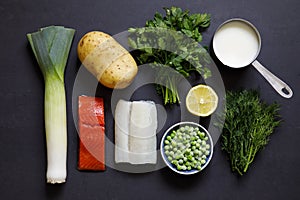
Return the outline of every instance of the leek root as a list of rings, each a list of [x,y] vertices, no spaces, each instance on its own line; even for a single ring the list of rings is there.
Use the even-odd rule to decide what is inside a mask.
[[[64,72],[75,31],[74,29],[66,28],[59,26],[51,26],[40,29],[38,32],[26,34],[36,59],[43,74],[45,83],[45,95],[44,104],[45,125],[47,149],[47,182],[52,184],[57,183],[62,183],[66,181],[67,171],[67,136],[66,113],[66,103],[64,81]]]

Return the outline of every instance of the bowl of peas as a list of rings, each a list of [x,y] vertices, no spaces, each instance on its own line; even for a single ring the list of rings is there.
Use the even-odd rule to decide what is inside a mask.
[[[212,157],[213,153],[213,142],[211,137],[208,131],[204,127],[199,124],[192,122],[179,122],[170,127],[164,134],[161,141],[160,145],[160,149],[162,157],[166,165],[172,170],[179,174],[188,175],[197,173],[203,170],[209,163]]]

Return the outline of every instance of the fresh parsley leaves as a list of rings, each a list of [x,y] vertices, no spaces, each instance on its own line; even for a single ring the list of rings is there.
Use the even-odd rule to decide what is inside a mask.
[[[165,84],[157,84],[157,91],[163,96],[164,104],[172,104],[180,101],[177,89],[177,83],[182,76],[189,77],[191,72],[196,72],[201,74],[205,78],[210,77],[210,70],[204,66],[210,62],[209,56],[206,50],[198,44],[202,41],[201,31],[202,33],[210,24],[210,14],[189,14],[189,10],[183,11],[181,8],[175,7],[170,8],[164,8],[165,12],[165,16],[159,13],[154,14],[154,19],[147,21],[144,28],[130,28],[129,31],[130,35],[128,40],[130,48],[137,49],[133,55],[136,59],[139,65],[150,63],[153,66],[161,66],[174,68],[177,73],[164,73],[162,69],[159,73],[157,82]]]

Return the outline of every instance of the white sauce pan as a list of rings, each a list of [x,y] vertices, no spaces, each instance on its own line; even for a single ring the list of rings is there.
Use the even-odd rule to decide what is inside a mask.
[[[292,89],[288,85],[273,74],[268,70],[261,64],[256,60],[261,48],[261,37],[258,31],[255,26],[248,21],[240,18],[234,18],[224,22],[224,23],[219,26],[214,35],[213,40],[213,46],[214,52],[217,58],[225,65],[234,68],[240,68],[245,67],[252,64],[271,85],[280,95],[286,98],[291,98],[293,94]]]

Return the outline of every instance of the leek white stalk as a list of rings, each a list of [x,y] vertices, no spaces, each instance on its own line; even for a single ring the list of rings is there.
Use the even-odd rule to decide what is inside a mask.
[[[66,63],[75,31],[74,29],[65,28],[61,26],[52,26],[44,28],[37,32],[26,35],[28,39],[37,61],[43,74],[45,83],[45,92],[44,107],[45,123],[47,154],[47,173],[46,175],[48,183],[62,183],[66,181],[67,171],[67,140],[66,107],[66,102],[64,82],[64,74]]]

